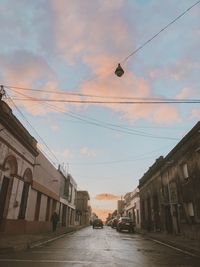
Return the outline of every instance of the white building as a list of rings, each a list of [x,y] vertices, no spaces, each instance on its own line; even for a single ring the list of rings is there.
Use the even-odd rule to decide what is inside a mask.
[[[12,113],[12,111],[6,103],[0,100],[0,231],[7,232],[22,232],[26,231],[27,227],[26,221],[30,219],[30,214],[26,211],[32,209],[32,204],[29,200],[29,195],[32,190],[34,166],[38,155],[37,144],[36,140],[32,137]]]
[[[6,233],[32,233],[46,231],[50,231],[52,226],[51,223],[51,215],[55,210],[60,217],[60,228],[74,225],[75,215],[76,190],[77,186],[71,175],[65,176],[61,171],[61,169],[57,170],[37,147],[37,142],[28,132],[13,114],[12,111],[6,103],[0,100],[0,231]]]
[[[135,225],[136,229],[140,229],[141,227],[140,210],[140,206],[139,189],[137,188],[131,192],[128,192],[124,197],[124,203],[125,201],[124,208],[124,215],[127,216],[131,218],[135,221]]]

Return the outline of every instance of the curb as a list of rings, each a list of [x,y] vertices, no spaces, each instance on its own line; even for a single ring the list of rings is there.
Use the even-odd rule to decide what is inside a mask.
[[[67,235],[68,234],[73,232],[74,231],[70,232],[59,235],[52,238],[47,238],[32,242],[27,244],[27,249],[31,249],[45,244],[49,243],[53,241],[61,238]]]
[[[153,236],[150,234],[143,233],[141,232],[137,232],[137,233],[149,238],[150,239],[155,242],[160,244],[171,248],[175,250],[179,251],[183,253],[191,256],[200,258],[200,251],[196,250],[192,248],[187,247],[183,245],[178,244],[175,242],[167,240],[157,237]]]

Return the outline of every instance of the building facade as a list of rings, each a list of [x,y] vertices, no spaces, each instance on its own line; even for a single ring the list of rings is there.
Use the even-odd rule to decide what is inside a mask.
[[[140,229],[140,225],[141,221],[140,216],[140,206],[139,189],[137,188],[131,192],[128,192],[124,197],[124,210],[123,215],[126,216],[130,217],[134,222],[135,223],[135,227],[136,229]]]
[[[57,169],[37,147],[37,142],[23,126],[20,122],[13,114],[11,109],[5,102],[0,99],[0,233],[31,233],[51,231],[52,227],[51,216],[56,211],[60,218],[58,226],[59,229],[74,226],[75,224],[76,208],[77,184],[71,175],[64,172],[61,167]],[[91,211],[88,206],[89,195],[88,193],[79,198],[78,204],[82,208],[81,223],[88,224],[90,213]]]
[[[60,210],[60,218],[61,226],[64,227],[73,227],[75,224],[76,201],[77,195],[77,185],[75,181],[72,176],[68,173],[66,173],[64,169],[60,166],[59,167],[59,171],[61,175],[61,179],[60,196],[60,201],[61,205]]]
[[[29,199],[29,195],[31,194],[36,159],[38,155],[37,142],[27,131],[13,114],[9,106],[4,102],[0,100],[0,232],[24,232],[28,229],[27,220],[32,216],[29,212],[32,208],[32,204]]]
[[[169,153],[165,158],[161,157],[154,163],[139,181],[142,228],[151,231],[164,231],[168,233],[183,234],[191,238],[200,239],[200,159],[200,122],[198,122],[191,130]]]
[[[76,223],[77,225],[86,226],[90,224],[91,210],[90,204],[89,203],[90,197],[88,192],[86,191],[77,191],[76,209]]]

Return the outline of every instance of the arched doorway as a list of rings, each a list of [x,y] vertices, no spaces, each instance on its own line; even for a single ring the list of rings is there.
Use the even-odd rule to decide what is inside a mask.
[[[24,178],[24,183],[22,193],[21,199],[19,212],[18,219],[25,219],[26,210],[27,206],[27,202],[28,198],[29,188],[32,181],[32,172],[28,167],[24,173],[23,180]]]
[[[14,156],[10,155],[5,160],[3,166],[3,178],[0,193],[0,221],[5,218],[6,218],[9,205],[10,198],[12,190],[13,178],[14,175],[18,173],[17,172],[18,167],[16,158]]]

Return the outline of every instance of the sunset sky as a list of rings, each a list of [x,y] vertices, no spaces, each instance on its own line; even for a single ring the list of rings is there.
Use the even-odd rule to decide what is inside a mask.
[[[117,199],[136,188],[139,180],[160,155],[165,156],[196,123],[200,115],[200,107],[199,103],[175,104],[164,103],[152,104],[107,103],[113,101],[122,102],[127,101],[157,99],[200,99],[200,3],[196,5],[163,31],[159,31],[198,1],[191,0],[43,0],[0,0],[0,81],[5,87],[8,99],[6,101],[13,109],[15,115],[38,141],[40,147],[56,167],[60,163],[76,180],[79,190],[86,190],[90,193],[92,209],[103,219],[117,207]],[[114,73],[115,69],[119,61],[126,73],[119,79]],[[159,32],[161,33],[134,54],[137,49]],[[103,103],[80,103],[80,101],[94,101]],[[79,101],[69,103],[65,101]]]

